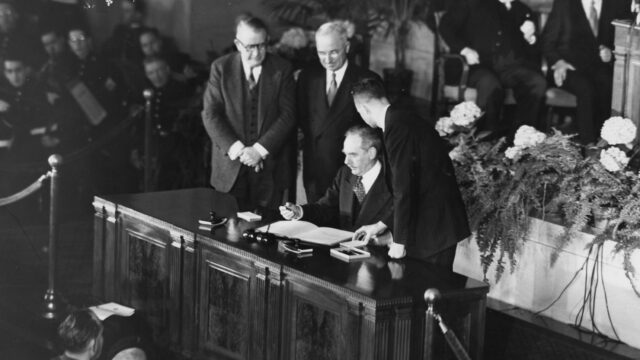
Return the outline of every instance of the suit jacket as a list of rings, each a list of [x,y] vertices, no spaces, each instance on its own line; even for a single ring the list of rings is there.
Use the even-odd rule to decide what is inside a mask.
[[[441,20],[440,31],[443,38],[450,47],[452,52],[459,53],[463,48],[468,47],[477,51],[480,59],[480,64],[490,68],[503,65],[496,62],[507,60],[522,65],[529,65],[537,67],[539,56],[537,43],[530,45],[524,38],[523,34],[520,30],[520,26],[527,20],[535,21],[531,10],[524,4],[519,1],[512,2],[511,9],[507,11],[505,5],[496,0],[455,0]]]
[[[249,110],[243,107],[243,82],[246,81],[239,53],[232,53],[218,59],[212,63],[209,81],[204,96],[204,105],[202,116],[205,128],[212,141],[212,159],[211,186],[222,192],[228,192],[236,181],[241,165],[239,161],[231,161],[226,153],[235,141],[240,140],[247,146],[253,145],[244,138],[244,122],[250,118]],[[281,150],[295,125],[294,110],[295,87],[292,75],[292,67],[286,60],[268,53],[262,65],[262,71],[258,83],[258,117],[257,122],[259,135],[258,142],[270,152],[264,163],[264,172],[269,173],[278,167],[278,176],[287,177],[292,169],[284,169],[278,164],[286,161],[284,154]]]
[[[321,66],[317,65],[303,70],[298,80],[297,100],[298,118],[304,137],[303,155],[305,164],[303,178],[306,186],[314,182],[317,193],[321,194],[331,185],[333,176],[343,164],[344,156],[341,151],[345,132],[351,127],[358,124],[366,125],[356,110],[350,94],[351,87],[356,82],[365,77],[380,78],[377,74],[349,62],[343,79],[332,104],[329,108],[326,99],[326,70]]]
[[[330,226],[352,231],[362,226],[371,224],[381,221],[391,228],[393,224],[393,199],[385,178],[384,164],[383,168],[364,199],[357,214],[354,213],[354,201],[356,201],[353,190],[356,178],[347,166],[341,166],[330,187],[325,191],[324,196],[315,203],[303,205],[303,218],[320,226]]]
[[[589,24],[588,18],[580,0],[555,0],[543,32],[541,42],[544,55],[550,67],[559,60],[563,59],[573,65],[577,70],[588,71],[593,67],[602,63],[599,56],[599,46],[603,45],[613,50],[614,44],[614,28],[610,23],[615,19],[625,19],[630,18],[630,0],[603,0],[599,20],[598,37],[594,36]]]
[[[420,258],[425,258],[454,245],[459,241],[470,235],[466,212],[455,176],[454,169],[446,147],[436,131],[430,124],[411,112],[392,106],[387,109],[385,120],[384,141],[389,164],[394,203],[394,242],[406,245],[409,256]]]

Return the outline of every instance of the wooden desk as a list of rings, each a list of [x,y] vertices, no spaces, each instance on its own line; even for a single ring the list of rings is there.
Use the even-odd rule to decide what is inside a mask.
[[[104,301],[114,301],[137,308],[148,317],[156,341],[179,353],[196,358],[237,359],[449,359],[453,357],[440,333],[429,318],[425,319],[423,293],[429,287],[438,288],[444,296],[437,308],[469,351],[473,359],[481,359],[487,285],[464,276],[413,261],[388,262],[380,249],[372,249],[373,256],[365,261],[346,263],[329,256],[327,249],[315,251],[313,257],[296,259],[279,252],[276,246],[248,242],[240,237],[244,230],[266,223],[248,223],[235,218],[237,208],[232,197],[208,189],[190,189],[174,191],[128,195],[95,197],[94,279],[93,293]],[[207,218],[210,210],[231,218],[227,225],[213,232],[197,231],[197,220]]]

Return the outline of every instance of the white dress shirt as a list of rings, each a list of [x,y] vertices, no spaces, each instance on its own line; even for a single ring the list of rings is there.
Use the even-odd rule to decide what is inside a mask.
[[[593,1],[595,7],[598,18],[599,19],[600,19],[602,4],[602,0],[581,0],[582,5],[584,9],[584,11],[588,19],[591,9],[591,5]]]
[[[346,60],[342,67],[335,71],[331,71],[327,70],[326,73],[326,89],[325,93],[328,93],[333,76],[333,73],[337,74],[336,75],[336,89],[338,89],[344,77],[347,68],[348,62]]]
[[[361,180],[364,188],[365,194],[367,194],[373,185],[381,171],[381,165],[380,161],[376,160],[376,162],[372,168],[362,175],[362,180]]]

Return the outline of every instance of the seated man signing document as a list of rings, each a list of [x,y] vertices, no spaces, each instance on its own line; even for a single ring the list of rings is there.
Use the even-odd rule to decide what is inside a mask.
[[[384,167],[379,159],[381,154],[382,145],[380,137],[375,129],[362,126],[354,126],[347,131],[343,146],[343,152],[345,156],[345,166],[340,168],[331,185],[320,199],[314,203],[300,206],[289,203],[279,207],[281,215],[288,220],[296,220],[303,219],[314,223],[319,226],[329,226],[352,231],[365,225],[378,224],[385,227],[393,224],[392,196],[384,175]],[[387,236],[379,236],[381,243]]]

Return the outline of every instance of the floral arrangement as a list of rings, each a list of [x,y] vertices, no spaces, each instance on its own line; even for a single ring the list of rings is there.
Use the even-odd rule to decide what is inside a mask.
[[[523,150],[530,148],[539,144],[546,139],[546,135],[543,133],[530,126],[524,125],[517,130],[514,139],[514,146],[508,148],[505,152],[505,156],[510,159],[515,159],[523,155]]]
[[[555,130],[550,134],[543,133],[530,126],[522,126],[516,132],[512,146],[507,146],[505,138],[492,142],[478,142],[474,136],[475,126],[469,114],[477,114],[467,105],[460,104],[457,112],[452,110],[449,117],[441,118],[436,125],[436,131],[454,147],[450,154],[456,169],[456,174],[465,202],[473,231],[481,253],[481,260],[485,274],[491,264],[496,263],[498,280],[508,264],[513,268],[517,263],[517,254],[527,236],[530,215],[545,218],[553,211],[557,220],[564,223],[567,229],[560,239],[560,247],[569,242],[577,232],[594,223],[600,213],[607,213],[611,218],[594,240],[594,244],[610,238],[619,244],[616,250],[624,252],[627,275],[632,280],[634,270],[630,260],[630,252],[640,247],[640,177],[635,168],[638,149],[634,149],[636,126],[628,119],[613,117],[604,123],[601,133],[602,140],[596,147],[586,148],[571,140],[572,136],[563,134]],[[555,261],[555,254],[550,261]]]
[[[619,117],[612,117],[603,124],[601,131],[601,139],[609,145],[606,149],[603,148],[600,152],[600,156],[599,161],[609,172],[619,172],[626,168],[629,163],[630,157],[626,155],[628,151],[632,150],[636,134],[637,128],[630,119]]]

